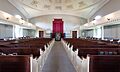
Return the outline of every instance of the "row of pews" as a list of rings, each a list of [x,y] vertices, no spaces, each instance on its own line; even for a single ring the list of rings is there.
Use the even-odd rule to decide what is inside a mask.
[[[45,61],[46,53],[47,55],[51,44],[53,40],[50,38],[21,38],[23,39],[11,40],[0,40],[0,72],[40,72],[37,70],[41,70],[40,68],[42,67]]]
[[[85,39],[94,40],[99,40],[100,41],[109,43],[114,44],[120,44],[120,40],[119,39],[107,38],[104,39],[92,37],[85,37]]]
[[[69,56],[75,67],[78,72],[120,72],[120,44],[117,44],[112,42],[108,42],[103,40],[93,39],[87,39],[83,38],[75,39],[71,38],[67,38],[63,40],[63,44],[68,48],[67,51]]]

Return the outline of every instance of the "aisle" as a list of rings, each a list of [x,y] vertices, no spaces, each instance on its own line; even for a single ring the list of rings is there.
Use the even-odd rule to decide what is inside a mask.
[[[66,53],[64,48],[63,47],[62,43],[60,42],[55,42],[55,43],[52,49],[51,50],[50,54],[49,54],[45,64],[42,70],[42,72],[76,72],[75,69],[71,63],[67,55],[67,53]]]

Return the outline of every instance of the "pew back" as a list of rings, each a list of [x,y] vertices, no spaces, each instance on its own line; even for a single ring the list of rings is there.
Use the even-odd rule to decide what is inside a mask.
[[[30,72],[30,56],[0,56],[0,72]]]
[[[90,58],[89,71],[90,72],[120,72],[120,55],[112,56],[114,55],[91,55]]]

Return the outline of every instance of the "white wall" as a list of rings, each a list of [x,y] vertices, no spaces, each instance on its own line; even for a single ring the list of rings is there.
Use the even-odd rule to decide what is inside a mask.
[[[89,19],[92,20],[96,17],[95,16],[99,15],[104,16],[113,12],[120,10],[120,0],[110,0],[110,2],[109,2],[105,5],[98,11]]]
[[[102,38],[102,28],[100,27],[95,27],[94,30],[93,37],[100,38]]]
[[[12,15],[18,15],[22,16],[22,18],[26,20],[25,16],[15,7],[7,0],[0,0],[0,10],[1,10],[8,13]]]
[[[13,26],[11,25],[0,24],[0,39],[5,38],[12,38],[13,36]]]
[[[102,32],[103,34],[104,37],[103,38],[107,39],[106,38],[111,39],[115,38],[113,39],[120,39],[120,24],[115,24],[117,25],[108,25],[103,27],[105,29],[102,31],[102,27],[98,27],[94,27],[92,31],[92,29],[88,30],[90,29],[86,30],[83,30],[82,32],[82,36],[85,37],[91,37],[102,38]]]
[[[115,26],[110,26],[104,27],[104,37],[107,38],[119,38],[120,40],[120,25],[113,25]]]
[[[71,32],[72,30],[76,30],[76,27],[77,29],[80,25],[85,23],[86,21],[87,23],[86,19],[81,18],[79,17],[68,15],[43,15],[45,16],[35,17],[37,18],[32,18],[30,21],[35,24],[44,29],[48,32],[48,31],[52,33],[52,22],[54,19],[55,18],[60,18],[61,20],[61,17],[64,22],[64,34],[65,32],[67,37],[73,37],[71,36]]]
[[[16,38],[23,37],[23,28],[21,26],[17,25],[13,26],[15,27],[13,31],[15,35],[13,36]]]
[[[83,30],[82,33],[82,37],[93,37],[94,35],[94,30],[93,29],[89,29],[87,30]]]
[[[35,37],[35,32],[36,34],[35,30],[31,29],[23,29],[23,36],[26,36]]]
[[[82,36],[85,37],[89,37],[102,38],[102,27],[100,26],[96,27],[95,27],[91,29],[87,29],[82,31]]]

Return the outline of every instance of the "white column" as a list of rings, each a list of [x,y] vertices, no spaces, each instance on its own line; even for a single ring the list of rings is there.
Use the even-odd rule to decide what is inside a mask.
[[[79,38],[79,28],[77,31],[77,38]]]
[[[21,26],[17,25],[15,25],[14,34],[15,32],[14,36],[15,38],[22,37],[23,37],[23,28]]]
[[[15,37],[15,25],[13,25],[13,40]]]
[[[93,31],[93,37],[96,37],[96,28],[94,28]]]
[[[82,37],[82,32],[81,31],[82,29],[80,25],[79,32],[79,37]]]
[[[102,26],[101,29],[101,38],[104,39],[104,26]]]

